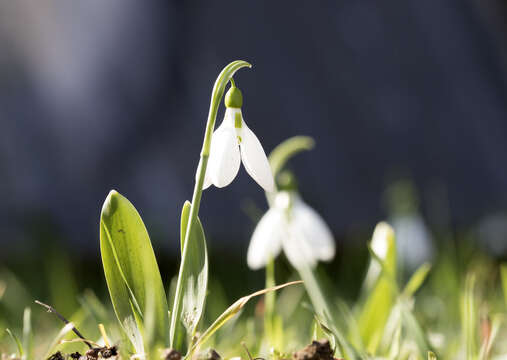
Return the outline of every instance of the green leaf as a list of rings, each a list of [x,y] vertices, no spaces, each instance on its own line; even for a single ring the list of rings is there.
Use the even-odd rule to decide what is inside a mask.
[[[110,295],[117,318],[132,342],[139,352],[139,333],[143,334],[143,312],[153,314],[144,334],[150,334],[154,343],[168,344],[168,332],[169,326],[167,301],[158,266],[146,228],[139,214],[133,205],[124,197],[113,189],[107,197],[102,208],[100,227],[100,244],[104,271]],[[145,342],[151,343],[150,339],[145,337]]]
[[[403,291],[403,296],[408,298],[413,296],[424,282],[431,269],[431,264],[425,263],[419,267],[411,277]]]
[[[246,296],[242,297],[235,302],[220,315],[213,323],[199,338],[193,345],[185,357],[185,359],[191,359],[195,350],[199,349],[214,333],[224,325],[231,319],[245,306],[247,302],[253,298],[258,296],[263,295],[269,292],[278,290],[288,286],[302,283],[302,281],[294,281],[291,282],[258,291]]]
[[[383,331],[394,303],[397,291],[395,282],[396,276],[396,247],[394,231],[387,223],[380,222],[376,227],[371,241],[372,261],[369,271],[376,279],[375,284],[366,299],[363,307],[359,315],[358,321],[361,337],[367,349],[371,354],[375,354],[382,337]]]
[[[188,259],[182,275],[183,284],[182,288],[183,294],[182,306],[178,310],[180,314],[175,314],[179,320],[176,324],[174,329],[171,328],[171,337],[174,336],[173,345],[175,349],[182,349],[185,341],[185,332],[182,326],[186,329],[186,333],[191,339],[195,334],[196,329],[203,312],[206,297],[208,278],[208,257],[204,231],[200,220],[197,218],[191,226],[187,252]],[[188,225],[191,203],[186,201],[182,208],[181,221],[181,251],[183,254],[183,245]]]
[[[437,360],[437,356],[432,351],[428,351],[427,358],[429,360]]]
[[[315,142],[313,138],[306,136],[295,136],[285,140],[272,150],[269,156],[269,160],[272,171],[274,176],[284,167],[288,160],[300,152],[307,150],[311,150],[314,146]]]

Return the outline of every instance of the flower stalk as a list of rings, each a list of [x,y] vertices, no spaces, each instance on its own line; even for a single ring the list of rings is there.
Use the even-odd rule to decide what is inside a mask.
[[[192,228],[192,224],[197,220],[202,195],[203,187],[210,151],[212,135],[215,125],[218,109],[224,93],[225,87],[231,80],[236,71],[244,67],[250,68],[251,64],[241,60],[237,60],[227,65],[218,76],[213,88],[205,133],[199,162],[196,173],[196,179],[192,199],[188,224],[183,244],[182,256],[175,294],[174,303],[171,316],[170,335],[170,348],[180,345],[175,343],[177,338],[181,338],[181,334],[176,334],[177,323],[179,320],[177,316],[183,299],[183,281],[182,276],[187,263],[187,259],[188,255],[187,246]]]

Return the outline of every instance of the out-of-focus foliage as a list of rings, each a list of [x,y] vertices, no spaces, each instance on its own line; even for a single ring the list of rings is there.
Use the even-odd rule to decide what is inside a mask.
[[[272,334],[277,337],[275,350],[267,347],[264,335],[263,299],[258,300],[256,305],[244,307],[240,314],[215,332],[206,342],[201,351],[214,347],[223,357],[244,356],[243,341],[252,353],[266,357],[279,358],[301,348],[313,339],[324,337],[333,338],[336,333],[354,349],[352,358],[357,358],[414,359],[434,358],[428,355],[429,350],[440,359],[502,359],[507,353],[507,345],[503,340],[507,334],[504,324],[507,307],[505,292],[505,267],[463,239],[458,248],[441,247],[431,266],[424,264],[410,276],[404,277],[395,273],[394,256],[381,257],[371,242],[370,263],[364,274],[371,274],[371,268],[377,269],[373,281],[370,275],[364,276],[364,282],[360,281],[361,275],[356,275],[357,296],[341,292],[342,284],[333,275],[333,265],[327,266],[328,276],[320,269],[318,276],[328,303],[332,305],[334,330],[329,331],[315,318],[308,298],[301,286],[284,288],[278,294],[274,310],[279,322]],[[45,313],[42,308],[32,306],[33,299],[24,285],[13,273],[3,268],[0,277],[0,352],[7,354],[18,354],[18,344],[5,332],[8,327],[21,344],[26,359],[38,359],[49,351],[86,351],[86,346],[81,342],[57,344],[62,339],[70,340],[77,337],[67,328],[61,331],[63,325],[50,314]],[[73,301],[80,303],[76,311],[64,314],[85,336],[96,343],[104,344],[97,325],[103,323],[111,340],[128,356],[128,340],[124,338],[112,310],[105,299],[101,300],[88,290],[80,294],[73,294]],[[236,282],[233,270],[212,277],[205,316],[197,334],[209,326],[230,304],[228,283]],[[352,268],[363,250],[354,247],[343,249],[340,269]],[[289,272],[279,271],[277,282],[298,278]],[[56,280],[50,276],[45,282]],[[374,315],[367,319],[365,313]],[[385,305],[375,307],[372,303]],[[244,293],[249,290],[245,284]]]

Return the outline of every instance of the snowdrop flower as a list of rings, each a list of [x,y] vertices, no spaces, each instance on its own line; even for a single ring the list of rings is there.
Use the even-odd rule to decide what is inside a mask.
[[[274,259],[283,249],[289,261],[296,269],[305,266],[315,267],[318,261],[331,261],[335,254],[335,245],[332,233],[320,215],[303,201],[293,187],[292,189],[278,191],[273,199],[272,206],[260,220],[252,236],[247,255],[247,264],[253,270],[265,267],[269,259]]]
[[[247,172],[265,191],[270,192],[274,191],[274,181],[270,166],[265,153],[261,144],[256,136],[246,124],[243,118],[241,108],[243,101],[241,91],[233,85],[229,90],[225,98],[226,111],[223,122],[215,131],[212,138],[210,152],[203,189],[207,188],[212,184],[220,188],[229,185],[237,175],[241,160]]]

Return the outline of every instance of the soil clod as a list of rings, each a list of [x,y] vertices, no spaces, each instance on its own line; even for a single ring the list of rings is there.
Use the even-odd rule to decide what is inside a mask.
[[[181,360],[182,358],[182,357],[181,353],[174,349],[167,349],[163,351],[162,359],[167,360]]]
[[[209,350],[204,358],[204,360],[220,360],[222,359],[220,355],[213,349],[209,349]]]
[[[302,349],[294,353],[292,359],[295,360],[333,360],[335,359],[333,355],[334,352],[330,345],[329,341],[326,339],[319,341],[314,341],[309,345]]]
[[[61,352],[59,351],[50,356],[47,360],[65,360],[65,359]]]
[[[102,357],[103,358],[105,359],[113,357],[118,355],[118,351],[117,346],[111,346],[113,347],[108,347],[102,348],[101,352],[100,353]]]

